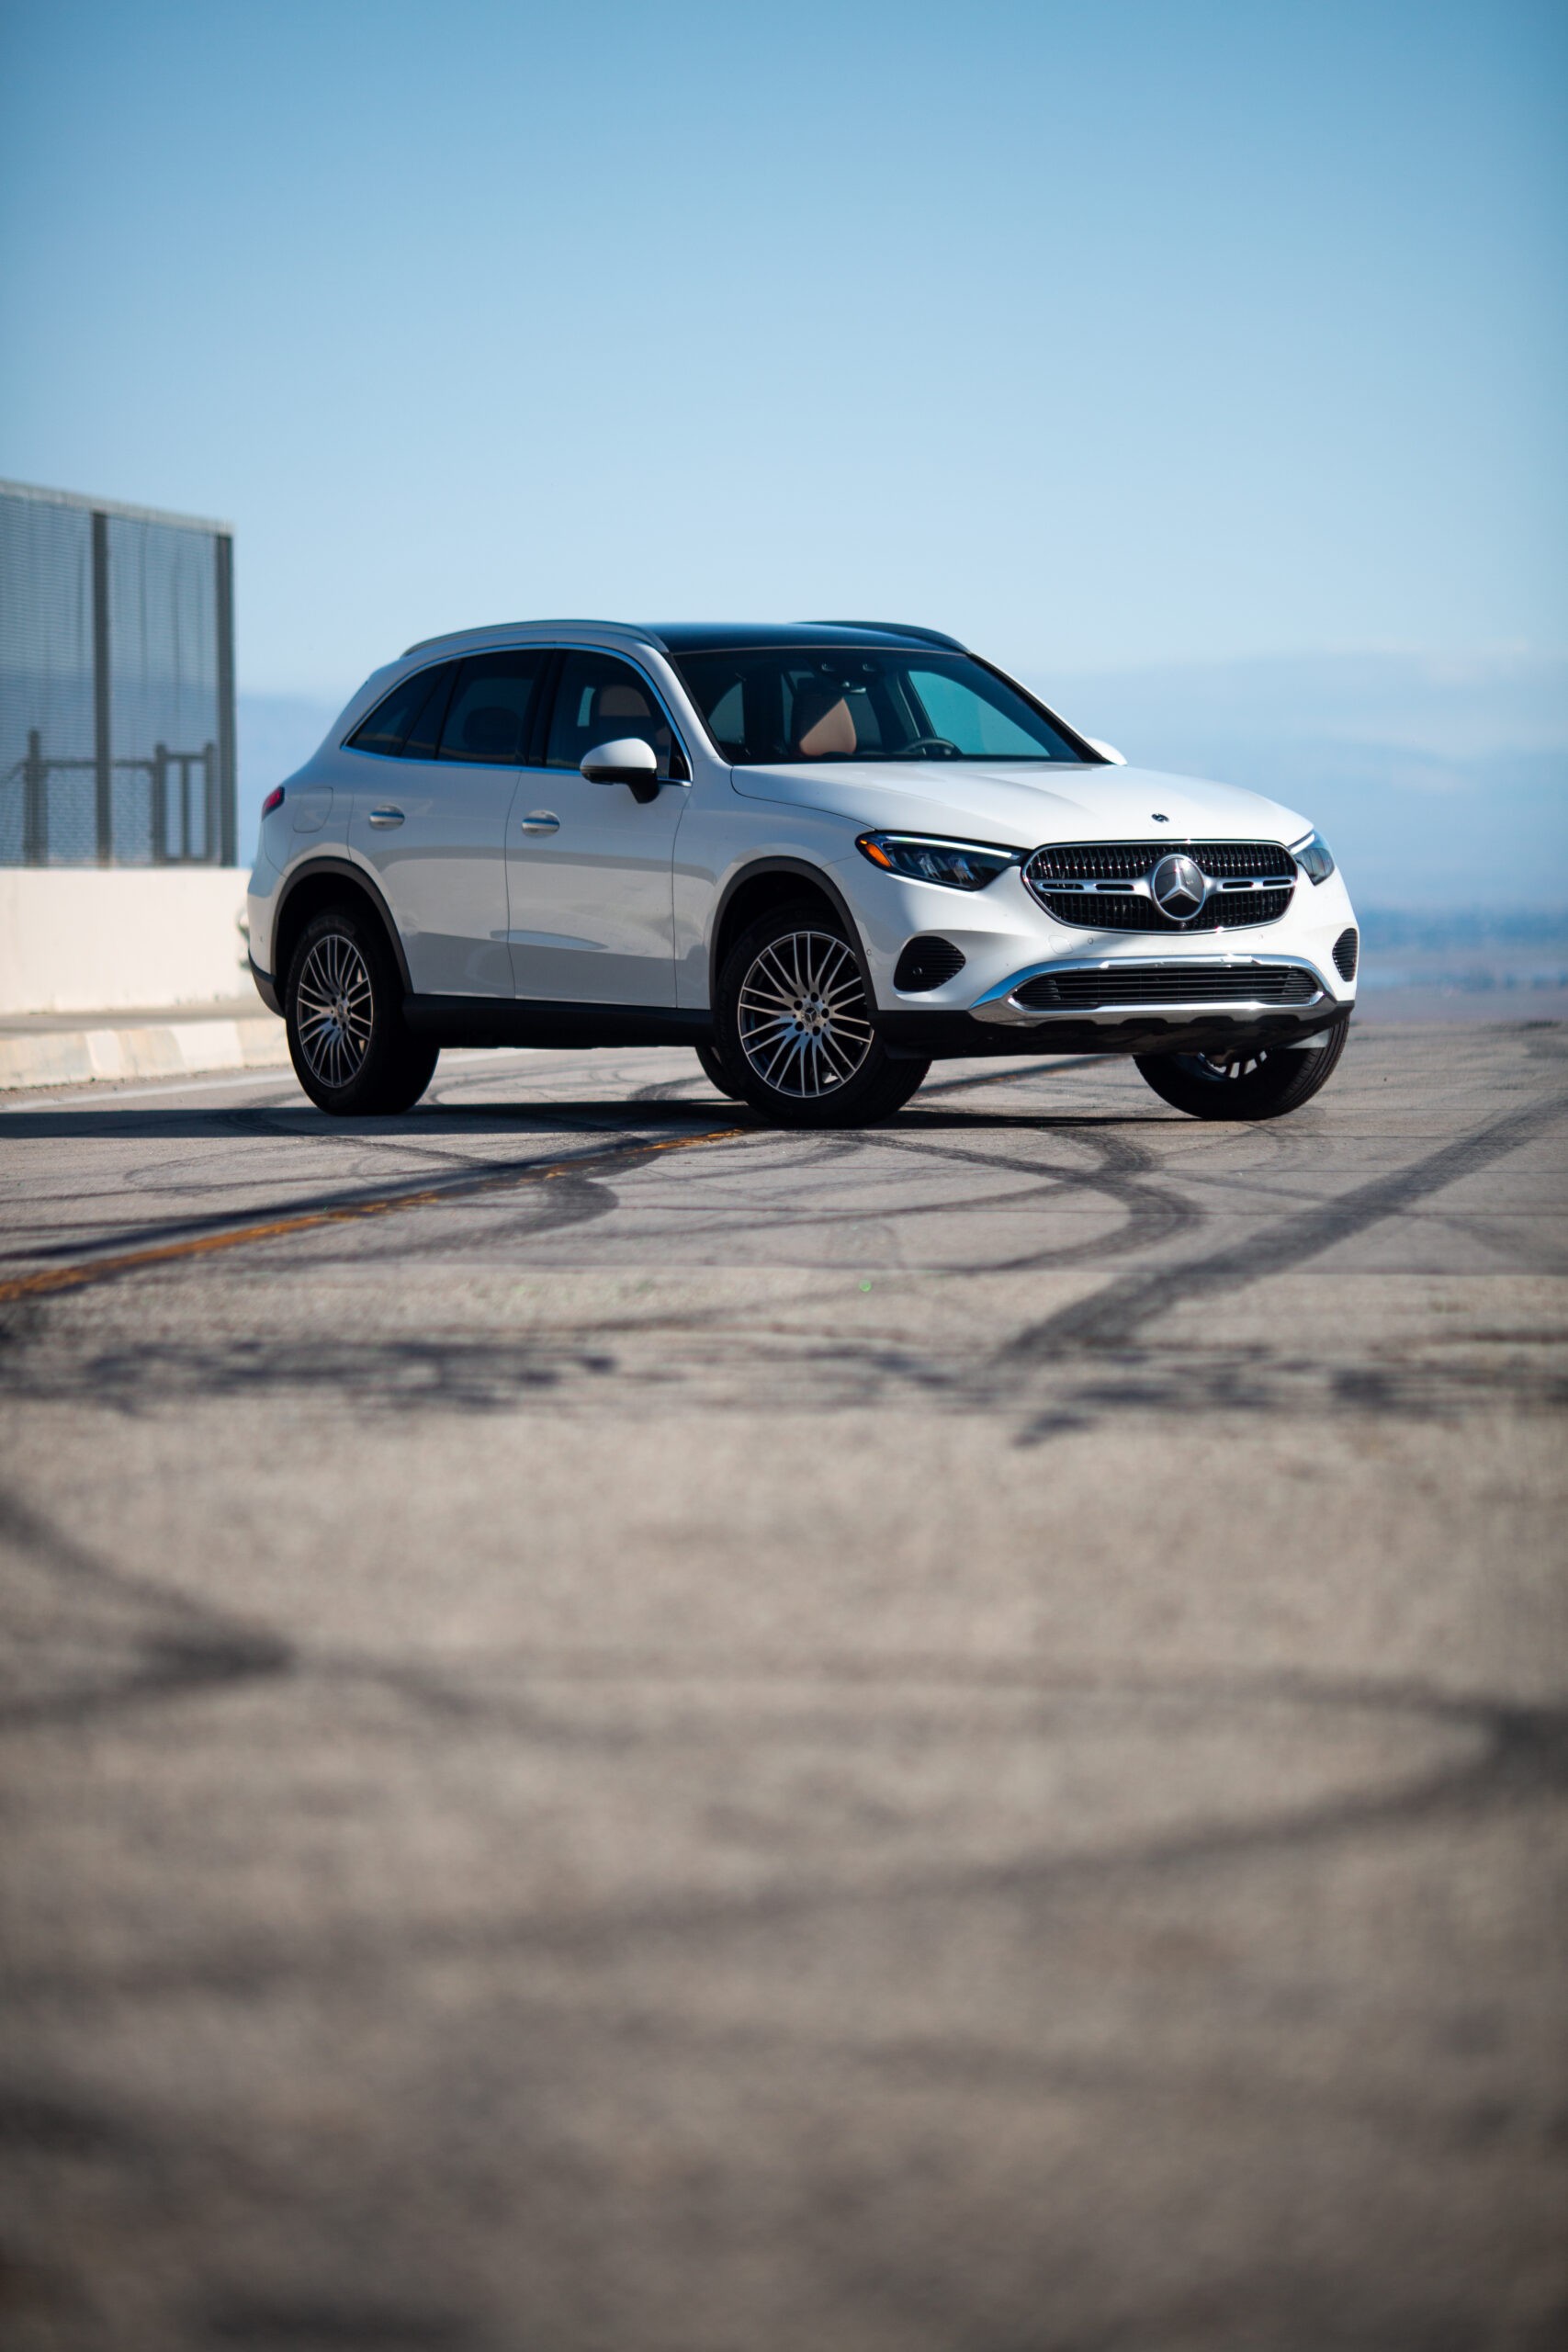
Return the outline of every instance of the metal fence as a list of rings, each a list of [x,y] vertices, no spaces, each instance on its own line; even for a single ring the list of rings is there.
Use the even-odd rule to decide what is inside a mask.
[[[235,863],[235,742],[232,640],[232,537],[226,526],[9,483],[0,483],[0,865]]]

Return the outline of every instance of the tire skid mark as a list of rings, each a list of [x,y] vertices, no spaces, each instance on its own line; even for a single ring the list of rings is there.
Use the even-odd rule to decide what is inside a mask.
[[[1122,1277],[1101,1291],[1019,1332],[998,1351],[997,1367],[1009,1369],[1028,1359],[1049,1361],[1066,1351],[1112,1350],[1129,1344],[1145,1325],[1178,1305],[1233,1294],[1272,1275],[1288,1272],[1509,1154],[1568,1114],[1568,1096],[1557,1096],[1499,1117],[1409,1166],[1391,1171],[1314,1208],[1299,1209],[1238,1244],[1227,1245],[1205,1259]]]
[[[754,1131],[729,1127],[674,1138],[619,1140],[597,1151],[509,1165],[368,1197],[341,1199],[237,1227],[224,1218],[181,1220],[184,1238],[76,1260],[73,1263],[0,1282],[0,1304],[107,1280],[152,1267],[338,1225],[353,1224],[413,1208],[437,1206],[527,1184],[572,1177],[581,1170],[610,1166],[628,1168],[655,1156],[740,1138]],[[219,1229],[190,1233],[191,1224],[219,1226]]]
[[[270,1630],[227,1615],[146,1576],[117,1567],[74,1542],[16,1495],[0,1490],[0,1543],[36,1564],[47,1577],[64,1587],[79,1614],[66,1628],[66,1644],[92,1652],[98,1671],[51,1690],[30,1690],[0,1700],[0,1732],[55,1721],[75,1722],[128,1705],[175,1699],[223,1687],[289,1674],[298,1663],[293,1646]]]
[[[1172,1240],[1207,1220],[1204,1209],[1182,1199],[1159,1180],[1161,1164],[1146,1148],[1123,1136],[1098,1136],[1085,1139],[1084,1148],[1099,1156],[1100,1165],[1089,1169],[1057,1162],[1032,1162],[1017,1155],[990,1153],[906,1136],[883,1138],[894,1148],[910,1155],[1017,1172],[1064,1191],[1106,1194],[1124,1214],[1121,1229],[1097,1237],[1092,1246],[1096,1254],[1119,1254]],[[988,1274],[1013,1273],[1081,1261],[1087,1252],[1080,1239],[1013,1258],[939,1270]],[[1029,1196],[1008,1193],[987,1203],[993,1209]]]

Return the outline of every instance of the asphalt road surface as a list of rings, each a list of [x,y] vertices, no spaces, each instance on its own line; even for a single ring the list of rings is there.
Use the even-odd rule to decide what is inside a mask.
[[[333,1125],[281,1080],[40,1097],[0,1113],[0,1520],[5,1619],[4,2333],[11,2352],[1326,2352],[1559,2346],[1568,2327],[1563,1347],[1568,1025],[1371,1023],[1314,1104],[1276,1125],[1205,1127],[1167,1111],[1124,1063],[948,1065],[886,1130],[813,1138],[770,1133],[709,1091],[688,1055],[448,1057],[422,1110],[392,1125]]]

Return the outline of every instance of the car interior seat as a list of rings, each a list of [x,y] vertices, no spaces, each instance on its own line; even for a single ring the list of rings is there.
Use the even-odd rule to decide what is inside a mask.
[[[802,684],[795,695],[792,728],[796,751],[806,758],[853,756],[859,745],[853,716],[844,693],[837,687],[812,679]]]

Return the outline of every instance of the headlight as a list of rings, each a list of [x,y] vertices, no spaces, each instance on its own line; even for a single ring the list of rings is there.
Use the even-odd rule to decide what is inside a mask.
[[[1292,854],[1314,886],[1325,881],[1336,870],[1335,860],[1325,842],[1314,831],[1292,848]]]
[[[1009,867],[1017,864],[1023,853],[981,844],[874,831],[857,836],[856,846],[874,865],[904,876],[967,891],[981,890]]]

